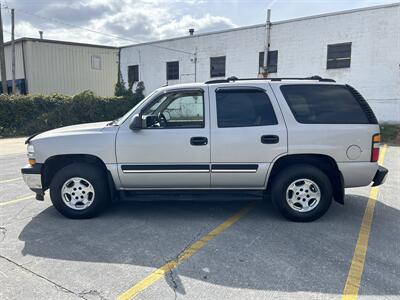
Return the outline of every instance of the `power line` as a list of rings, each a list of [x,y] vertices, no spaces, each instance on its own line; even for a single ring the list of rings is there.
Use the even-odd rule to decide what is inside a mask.
[[[11,35],[11,31],[10,31],[3,29],[3,32],[5,32],[10,35]],[[22,38],[22,36],[17,34],[14,35],[20,38]]]
[[[26,11],[21,9],[15,9],[15,10],[24,14],[28,15],[48,21],[55,23],[57,23],[65,26],[78,28],[90,32],[107,36],[112,38],[117,39],[128,41],[135,43],[142,43],[138,41],[120,36],[107,33],[94,30],[80,26],[72,24],[67,23],[54,18],[51,18],[42,16],[32,13]],[[194,53],[182,50],[166,47],[158,45],[150,44],[146,44],[146,46],[150,46],[153,47],[181,53],[192,55],[196,54]],[[5,5],[2,7],[9,10],[9,7]]]

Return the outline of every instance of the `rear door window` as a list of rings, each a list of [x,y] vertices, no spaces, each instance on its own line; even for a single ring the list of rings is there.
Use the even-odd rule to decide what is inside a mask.
[[[301,123],[312,124],[366,124],[370,123],[366,113],[360,102],[346,86],[336,85],[296,84],[298,85],[282,85],[281,90],[296,120]],[[363,105],[369,105],[365,102]]]
[[[265,91],[254,89],[224,89],[216,91],[217,116],[218,128],[231,127],[263,126],[277,124],[277,120],[271,103],[269,98]]]

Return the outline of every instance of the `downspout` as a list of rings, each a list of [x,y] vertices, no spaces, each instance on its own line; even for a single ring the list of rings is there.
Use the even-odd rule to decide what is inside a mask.
[[[271,13],[271,9],[267,9],[266,31],[266,32],[264,48],[264,52],[263,71],[263,77],[266,78],[268,77],[268,55],[270,47],[270,42],[271,24],[270,19]]]
[[[194,82],[197,82],[197,46],[195,49],[194,58],[193,57],[194,61]]]
[[[143,73],[144,69],[142,66],[141,53],[140,48],[136,51],[138,52],[139,62],[139,79],[138,77],[139,81],[145,82],[141,79],[143,78],[142,74],[143,76],[142,72],[143,74],[144,72]]]
[[[117,59],[118,57],[117,66],[118,70],[117,71],[117,81],[116,85],[121,83],[122,76],[121,69],[121,47],[119,47],[118,50]],[[115,93],[116,89],[114,89],[114,95],[115,97]]]
[[[24,46],[25,42],[23,39],[21,42],[22,56],[23,70],[25,82],[25,94],[27,94],[29,93],[28,86],[28,81],[26,69],[26,57],[25,48]]]

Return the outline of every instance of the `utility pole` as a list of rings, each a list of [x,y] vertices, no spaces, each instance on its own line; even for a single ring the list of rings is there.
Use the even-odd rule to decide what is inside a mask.
[[[195,49],[194,58],[193,56],[194,66],[194,82],[197,82],[197,46]]]
[[[3,92],[4,94],[8,94],[7,84],[6,69],[5,61],[4,46],[3,31],[3,27],[1,13],[1,4],[0,6],[0,60],[1,76]]]
[[[266,78],[268,77],[268,58],[270,46],[271,25],[271,20],[270,22],[271,14],[271,9],[267,9],[266,31],[265,41],[264,52],[263,71],[263,77]]]
[[[12,8],[11,11],[11,38],[12,56],[12,93],[15,94],[16,94],[17,90],[16,89],[16,83],[15,64],[15,40],[14,33],[15,29],[14,18],[14,8]]]

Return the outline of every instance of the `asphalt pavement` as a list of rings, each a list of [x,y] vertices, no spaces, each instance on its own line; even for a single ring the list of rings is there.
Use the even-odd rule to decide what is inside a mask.
[[[134,292],[137,299],[342,299],[346,282],[353,282],[349,275],[360,231],[371,188],[346,189],[345,206],[334,202],[326,215],[313,223],[293,223],[282,218],[269,203],[255,203],[244,201],[226,202],[191,202],[165,201],[116,204],[98,218],[87,220],[72,220],[64,218],[52,206],[47,192],[44,202],[36,201],[21,179],[20,169],[26,162],[25,154],[15,151],[0,156],[0,299],[110,299],[123,298],[127,291]],[[384,163],[390,173],[386,183],[380,187],[368,238],[368,245],[360,276],[359,299],[400,299],[400,147],[388,146]]]

